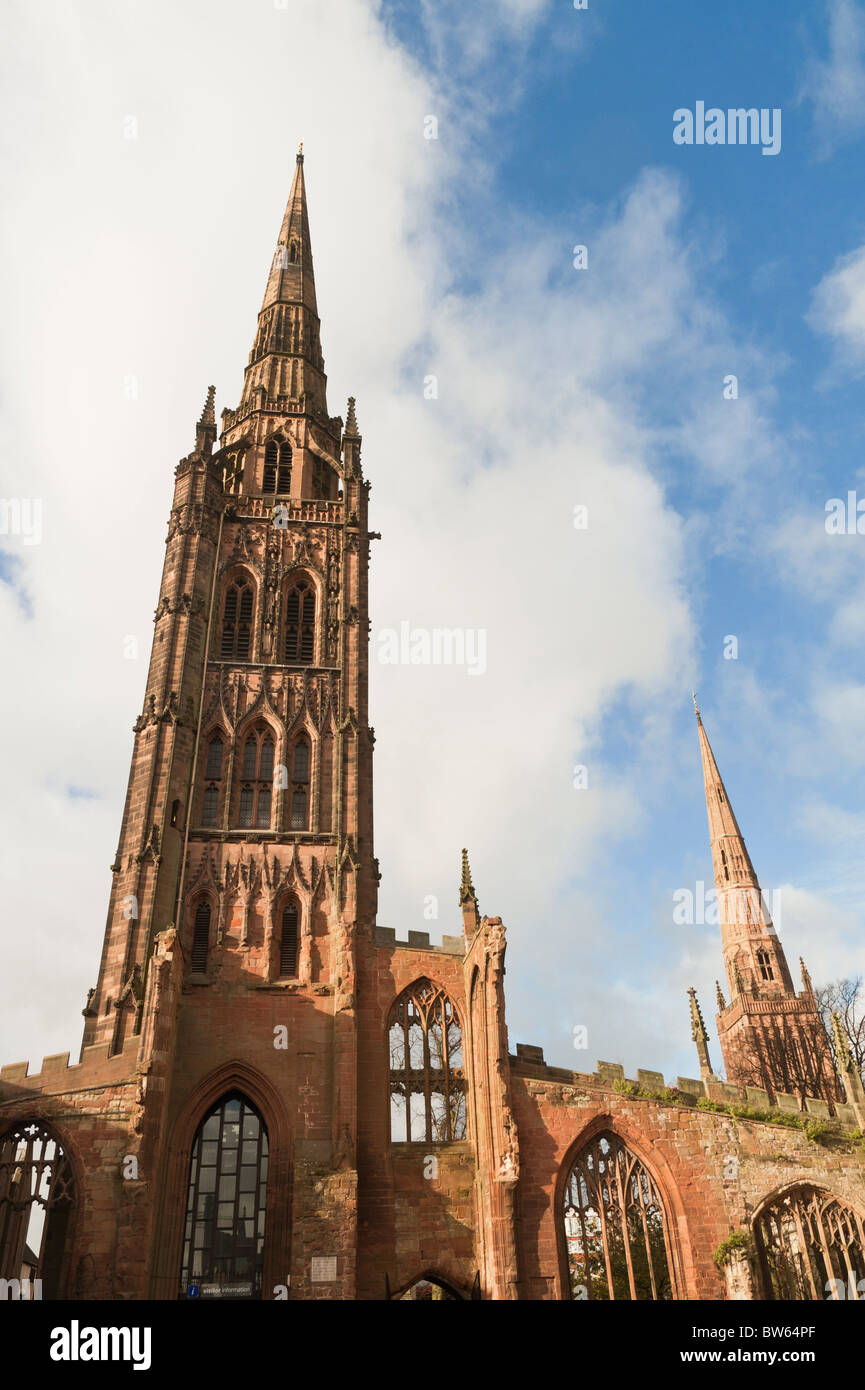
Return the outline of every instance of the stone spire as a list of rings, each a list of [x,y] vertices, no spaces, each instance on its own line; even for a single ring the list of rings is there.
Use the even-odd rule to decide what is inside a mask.
[[[472,881],[467,849],[463,848],[462,853],[462,865],[459,901],[463,913],[464,931],[467,938],[473,937],[480,923],[480,917],[477,899]]]
[[[258,329],[246,370],[239,414],[247,414],[250,407],[271,411],[285,408],[326,418],[326,379],[322,354],[304,174],[304,156],[299,149],[293,179],[268,276],[258,321]]]
[[[716,991],[716,999],[719,1012],[723,1012],[727,1007],[725,999],[718,980],[715,981]]]
[[[705,1080],[713,1078],[714,1074],[712,1068],[708,1048],[708,1035],[700,1008],[695,989],[691,987],[688,991],[690,1006],[690,1011],[692,1030],[692,1038],[696,1045],[700,1068],[701,1079]]]
[[[740,994],[743,979],[751,978],[758,984],[761,994],[784,992],[793,995],[793,986],[785,956],[761,893],[759,882],[725,788],[694,697],[700,745],[712,856],[726,971],[732,995]]]
[[[795,992],[785,954],[764,901],[755,872],[712,751],[695,699],[707,809],[725,967],[730,989],[730,1004],[725,1007],[719,987],[717,1027],[727,1078],[731,1082],[765,1089],[770,1097],[779,1093],[822,1099],[832,1105],[839,1094],[828,1041],[808,980],[803,995]],[[692,999],[692,1022],[699,1051],[701,1044],[693,1018],[694,1003]]]

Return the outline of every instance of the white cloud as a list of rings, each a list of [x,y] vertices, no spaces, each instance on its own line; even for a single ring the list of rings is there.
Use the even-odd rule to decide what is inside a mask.
[[[657,478],[657,459],[673,435],[711,478],[725,476],[699,420],[723,430],[702,397],[686,393],[685,419],[657,364],[673,362],[690,383],[721,379],[738,347],[723,317],[701,290],[701,253],[686,234],[681,184],[662,171],[647,171],[593,227],[590,272],[570,268],[574,229],[504,210],[489,248],[464,235],[449,203],[455,180],[485,169],[491,155],[469,141],[503,93],[477,82],[471,119],[426,142],[422,125],[444,76],[406,56],[363,0],[331,0],[327,26],[314,0],[240,13],[233,3],[179,11],[161,0],[140,11],[104,6],[84,36],[69,7],[56,5],[54,27],[22,5],[1,60],[17,123],[3,154],[6,194],[18,211],[3,233],[0,280],[10,327],[0,361],[6,381],[7,492],[44,498],[45,541],[21,556],[33,620],[0,584],[6,660],[20,678],[0,685],[0,719],[15,733],[6,754],[2,821],[4,908],[11,932],[0,1056],[9,1061],[75,1047],[86,989],[95,979],[136,713],[140,712],[175,459],[188,450],[207,382],[218,383],[218,407],[235,404],[298,140],[303,138],[331,411],[356,394],[374,524],[372,718],[376,728],[376,848],[383,866],[382,923],[406,930],[458,931],[455,900],[460,847],[468,843],[482,907],[508,922],[511,1035],[549,1043],[549,1018],[570,1018],[582,958],[607,927],[591,982],[601,1053],[635,1038],[643,1065],[664,1065],[665,1029],[650,1049],[645,1022],[614,1015],[604,993],[622,937],[588,890],[647,816],[647,769],[655,797],[672,719],[695,664],[686,531]],[[376,665],[375,634],[407,617],[415,625],[484,628],[488,635],[488,673]],[[634,713],[628,769],[613,773],[602,757],[601,723],[614,699]],[[756,408],[736,434],[736,468],[773,455],[765,414]],[[517,46],[544,5],[512,5],[512,25],[487,40]],[[664,392],[669,428],[655,423],[652,391]],[[423,919],[423,899],[432,892],[441,903],[438,922]],[[589,766],[589,790],[573,790],[574,763]],[[64,796],[67,786],[94,787],[97,802]],[[573,529],[575,504],[589,506],[589,529]],[[438,375],[438,399],[423,399],[423,376]],[[477,289],[465,295],[452,287],[467,268]],[[139,638],[140,658],[124,660],[125,636]],[[123,117],[138,118],[138,139],[124,140]],[[138,399],[123,399],[124,377],[136,378]],[[492,61],[483,82],[503,82]]]
[[[856,368],[865,365],[865,244],[851,252],[838,258],[814,290],[808,319],[814,329],[832,338],[842,358]]]
[[[825,58],[810,56],[799,97],[813,103],[815,123],[822,153],[827,156],[841,143],[859,134],[865,126],[865,11],[856,0],[827,0],[828,32],[828,52]]]

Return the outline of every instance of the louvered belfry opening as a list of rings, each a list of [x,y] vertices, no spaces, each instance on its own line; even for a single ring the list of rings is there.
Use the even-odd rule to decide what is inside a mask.
[[[290,900],[283,908],[281,926],[279,976],[291,978],[297,975],[299,915],[297,904]]]
[[[310,665],[314,658],[315,636],[315,591],[311,581],[305,577],[297,579],[286,594],[285,618],[284,663]]]
[[[220,653],[222,659],[248,660],[250,655],[253,607],[253,593],[250,581],[244,577],[239,577],[228,586],[224,603]]]
[[[201,900],[195,912],[193,942],[190,963],[193,973],[205,973],[207,968],[210,938],[211,909],[209,904],[206,900]]]
[[[268,494],[286,495],[290,493],[291,481],[292,451],[290,445],[287,441],[271,438],[266,444],[263,480],[263,491]]]

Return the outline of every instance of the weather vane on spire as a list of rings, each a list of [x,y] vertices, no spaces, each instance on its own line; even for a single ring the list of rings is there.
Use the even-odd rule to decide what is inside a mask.
[[[700,712],[697,701],[697,693],[694,691],[692,691],[692,699],[694,704],[695,712],[698,718],[700,717]]]
[[[297,152],[299,156],[303,156],[303,144],[302,140],[299,144]]]

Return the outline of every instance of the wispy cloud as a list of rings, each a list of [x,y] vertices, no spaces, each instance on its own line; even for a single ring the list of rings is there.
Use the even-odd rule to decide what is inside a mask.
[[[865,126],[865,8],[856,0],[827,0],[828,37],[828,51],[825,56],[809,55],[799,98],[812,104],[820,154],[826,158],[841,144],[861,134]]]
[[[814,290],[808,320],[815,330],[832,338],[841,362],[858,373],[865,371],[865,244],[838,258]],[[863,91],[865,91],[865,72],[863,72]]]

